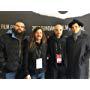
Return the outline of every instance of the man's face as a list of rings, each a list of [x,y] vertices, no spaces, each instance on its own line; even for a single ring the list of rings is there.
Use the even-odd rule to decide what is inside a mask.
[[[17,22],[15,25],[15,31],[19,33],[21,33],[25,31],[25,24],[21,22]]]
[[[63,26],[58,24],[59,25],[54,26],[54,32],[56,36],[56,37],[60,38],[62,36],[63,30]]]
[[[78,33],[80,30],[80,26],[76,23],[72,25],[71,29],[73,33]]]
[[[43,35],[43,33],[41,29],[38,29],[35,33],[35,39],[37,40],[41,40]]]

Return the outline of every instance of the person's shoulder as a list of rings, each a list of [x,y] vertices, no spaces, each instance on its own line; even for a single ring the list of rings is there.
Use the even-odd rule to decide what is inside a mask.
[[[29,43],[30,39],[30,37],[29,36],[25,36],[23,41],[25,42],[23,43]]]
[[[47,39],[49,40],[53,40],[55,36],[54,34],[52,35]]]
[[[47,39],[47,43],[49,44],[53,44],[51,43],[55,40],[53,38],[55,37],[52,35]]]
[[[81,33],[84,39],[85,38],[90,38],[89,34],[85,31],[82,31]]]
[[[72,35],[72,31],[68,30],[64,30],[63,33],[63,37],[67,38],[68,37],[71,35]]]
[[[29,41],[30,37],[29,36],[25,36],[24,39],[25,40]]]
[[[0,38],[1,39],[6,39],[9,35],[5,33],[1,35]]]
[[[5,44],[6,41],[8,37],[6,33],[5,33],[1,35],[0,36],[0,44]]]
[[[68,37],[65,37],[63,36],[59,39],[63,42],[67,42],[66,41]]]
[[[66,40],[70,39],[74,36],[71,35],[67,37]]]

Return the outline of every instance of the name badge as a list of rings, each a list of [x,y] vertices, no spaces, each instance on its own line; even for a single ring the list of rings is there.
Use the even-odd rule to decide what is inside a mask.
[[[56,54],[56,61],[58,64],[62,63],[62,55],[60,54]]]
[[[38,58],[40,59],[36,59],[36,69],[41,69],[42,67],[42,58]]]

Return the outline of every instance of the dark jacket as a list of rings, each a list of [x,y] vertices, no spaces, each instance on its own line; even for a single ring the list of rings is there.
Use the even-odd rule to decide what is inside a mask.
[[[23,58],[22,55],[23,51],[22,53],[23,47],[22,43],[23,45],[23,38],[21,42],[19,42],[19,41],[14,34],[12,30],[9,30],[8,32],[0,37],[0,69],[2,69],[2,71],[9,72],[16,72],[17,71],[19,67],[22,62],[21,59]],[[21,56],[20,54],[21,52]]]
[[[67,44],[66,42],[67,47],[67,51],[68,63],[67,74],[67,78],[71,78],[73,79],[77,78],[75,79],[84,78],[88,78],[89,61],[90,51],[90,39],[87,34],[86,34],[83,32],[81,32],[81,35],[79,35],[77,40],[75,42],[73,36],[71,36],[67,38]]]
[[[47,54],[49,59],[47,61],[47,69],[51,70],[47,72],[52,72],[51,73],[51,75],[52,73],[53,75],[52,70],[55,69],[55,71],[59,69],[59,71],[62,73],[60,74],[64,73],[65,74],[66,69],[67,65],[67,61],[66,50],[66,38],[62,36],[60,39],[58,39],[54,36],[56,35],[52,35],[48,40],[48,45]],[[56,54],[61,54],[62,56],[62,63],[58,64],[56,62]],[[52,75],[49,77],[53,78],[55,77],[52,77]],[[56,49],[57,49],[57,50],[56,51]],[[50,74],[50,73],[49,73],[49,74]]]
[[[29,74],[36,74],[41,72],[45,72],[46,68],[46,57],[47,45],[43,43],[39,44],[41,45],[37,44],[38,45],[34,48],[30,48],[29,46],[29,42],[27,39],[25,42],[26,49],[25,47],[24,54],[24,70],[25,76]],[[42,68],[40,69],[36,69],[36,59],[39,59],[37,58],[42,58]],[[38,53],[38,50],[40,50],[41,54]]]

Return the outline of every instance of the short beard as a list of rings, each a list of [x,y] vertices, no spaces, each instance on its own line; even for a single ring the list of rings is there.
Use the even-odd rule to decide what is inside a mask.
[[[16,37],[17,36],[24,36],[25,35],[25,31],[24,31],[20,33],[14,30],[13,31]]]

